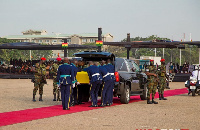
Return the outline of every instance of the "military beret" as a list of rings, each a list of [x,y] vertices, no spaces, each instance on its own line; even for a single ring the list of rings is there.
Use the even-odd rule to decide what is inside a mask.
[[[59,57],[55,59],[58,61],[60,61],[63,60]]]
[[[41,60],[46,60],[46,58],[44,57],[42,57]]]
[[[166,59],[161,59],[160,62],[164,62],[165,60]]]

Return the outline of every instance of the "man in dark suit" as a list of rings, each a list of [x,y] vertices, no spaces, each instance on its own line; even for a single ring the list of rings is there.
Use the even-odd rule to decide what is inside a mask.
[[[102,60],[101,65],[100,67],[99,65],[100,74],[102,75],[103,79],[102,95],[102,99],[100,107],[104,107],[106,104],[110,96],[109,90],[108,92],[110,86],[112,82],[110,73],[108,71],[105,66],[106,66],[106,61]]]
[[[113,104],[113,92],[115,81],[115,74],[114,76],[115,70],[114,65],[111,64],[111,60],[109,58],[107,61],[107,65],[105,65],[105,67],[108,71],[111,77],[111,80],[109,81],[110,83],[110,85],[108,89],[109,97],[107,103],[108,101],[107,106],[109,106]]]
[[[88,107],[97,107],[97,103],[98,93],[100,86],[102,82],[102,78],[100,74],[99,68],[97,66],[96,67],[92,61],[89,61],[89,67],[84,69],[84,71],[87,71],[90,81],[90,86],[91,84],[90,90],[90,94],[92,101],[92,105]]]
[[[64,64],[60,66],[59,67],[57,73],[57,83],[60,88],[61,92],[62,103],[63,109],[64,110],[69,110],[70,108],[69,109],[70,97],[70,93],[71,85],[73,85],[74,79],[74,71],[72,66],[70,65],[69,64],[69,60],[66,56],[64,59]]]

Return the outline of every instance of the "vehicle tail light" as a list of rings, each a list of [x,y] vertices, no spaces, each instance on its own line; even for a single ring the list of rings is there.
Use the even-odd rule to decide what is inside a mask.
[[[117,72],[115,72],[115,76],[116,82],[119,82],[119,73]]]

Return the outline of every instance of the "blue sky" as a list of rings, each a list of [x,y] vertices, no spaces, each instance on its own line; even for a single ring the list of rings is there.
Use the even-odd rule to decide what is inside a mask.
[[[200,0],[0,0],[0,36],[11,35],[21,35],[21,32],[29,29],[40,30],[46,30],[48,34],[52,34],[52,32],[69,34],[84,33],[97,33],[98,27],[102,27],[103,33],[111,33],[114,37],[114,41],[119,41],[126,37],[126,33],[130,33],[132,37],[140,36],[141,37],[146,37],[154,34],[160,37],[166,37],[175,40],[179,40],[183,39],[183,34],[184,32],[187,41],[191,32],[192,36],[192,41],[200,41]]]

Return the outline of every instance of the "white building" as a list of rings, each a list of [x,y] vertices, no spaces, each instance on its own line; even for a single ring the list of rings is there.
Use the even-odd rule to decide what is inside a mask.
[[[5,38],[13,40],[17,40],[20,42],[30,42],[41,43],[51,45],[61,44],[64,42],[63,39],[67,39],[67,42],[70,44],[80,44],[91,43],[95,43],[96,40],[98,40],[98,33],[91,33],[73,34],[69,34],[53,33],[49,35],[45,30],[38,31],[36,30],[30,30],[32,29],[25,31],[22,32],[23,35],[12,35],[1,37],[4,38]],[[102,34],[102,40],[105,42],[112,42],[113,40],[113,36],[109,33],[104,33],[106,34]],[[53,58],[56,58],[58,53],[59,53],[62,58],[64,56],[64,52],[60,50],[56,51],[53,51]]]

